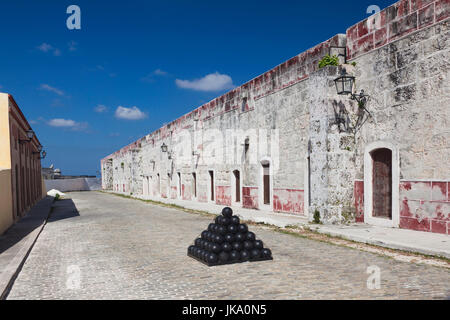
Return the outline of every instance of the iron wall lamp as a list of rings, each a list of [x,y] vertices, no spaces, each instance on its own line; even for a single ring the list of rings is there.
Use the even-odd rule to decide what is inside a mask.
[[[31,142],[31,141],[35,135],[34,131],[30,129],[31,130],[27,130],[26,133],[28,139],[24,140],[25,139],[19,139],[19,143],[30,142]]]
[[[355,100],[358,102],[358,106],[366,110],[365,107],[367,101],[370,95],[365,94],[363,89],[359,94],[353,93],[353,88],[355,80],[355,77],[347,74],[345,69],[342,69],[340,76],[334,80],[336,89],[338,95],[350,95],[351,100]]]

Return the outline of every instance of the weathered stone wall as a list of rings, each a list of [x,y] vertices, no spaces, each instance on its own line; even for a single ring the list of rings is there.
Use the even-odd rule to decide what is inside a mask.
[[[423,28],[353,60],[357,63],[356,75],[360,80],[357,87],[364,88],[373,95],[370,107],[373,117],[362,129],[357,148],[357,179],[363,179],[364,150],[370,142],[383,141],[393,144],[399,153],[399,177],[400,181],[399,204],[399,225],[404,228],[444,233],[448,233],[450,210],[447,194],[447,187],[450,176],[450,162],[445,160],[449,158],[450,125],[450,88],[449,73],[450,67],[449,20],[447,19],[430,26]]]
[[[318,69],[318,60],[330,51],[329,46],[345,46],[345,35],[338,35],[295,57],[260,76],[199,108],[111,155],[102,160],[104,180],[109,181],[109,175],[113,177],[109,185],[114,191],[138,194],[154,197],[167,197],[206,202],[211,200],[211,184],[210,171],[214,172],[214,203],[229,205],[234,202],[232,192],[232,173],[235,169],[240,171],[242,192],[240,202],[244,208],[259,208],[305,215],[305,201],[304,197],[309,123],[308,94],[307,89],[308,75]],[[270,163],[271,172],[270,193],[270,204],[264,205],[263,200],[262,163]],[[167,145],[172,158],[160,150],[163,143]],[[193,176],[196,172],[196,186],[197,194],[195,198]]]
[[[166,197],[284,212],[312,217],[317,210],[324,223],[362,222],[436,232],[448,233],[450,220],[449,199],[449,139],[449,68],[448,1],[427,1],[403,0],[348,29],[346,35],[338,35],[299,55],[103,159],[104,186],[119,192],[139,194],[153,198]],[[392,149],[392,218],[382,219],[372,217],[371,151],[384,147]],[[343,69],[356,77],[355,93],[362,89],[371,97],[364,110],[348,96],[338,96],[333,81]],[[318,69],[318,61],[331,51],[330,46],[347,46],[348,64]],[[263,173],[270,174],[270,202],[264,204]],[[240,171],[240,203],[236,203],[233,170]],[[164,142],[170,151],[164,154],[160,148]],[[271,169],[263,169],[267,163]]]
[[[369,151],[371,145],[392,145],[398,159],[398,177],[398,185],[394,191],[393,212],[397,211],[398,216],[393,226],[417,230],[445,233],[449,233],[450,207],[448,193],[450,165],[448,161],[450,134],[449,126],[450,112],[448,107],[450,100],[449,63],[449,23],[450,7],[448,1],[399,1],[378,14],[355,25],[347,30],[347,45],[352,62],[356,63],[354,74],[357,79],[356,90],[365,89],[371,96],[368,108],[372,115],[357,134],[354,149],[354,161],[347,162],[346,166],[355,165],[355,176],[348,183],[354,186],[353,199],[357,221],[369,222],[371,207],[364,203],[364,197],[373,197],[364,187],[371,183],[370,179],[364,171],[364,155]]]

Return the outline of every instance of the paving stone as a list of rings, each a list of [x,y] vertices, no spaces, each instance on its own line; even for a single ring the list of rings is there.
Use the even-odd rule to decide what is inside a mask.
[[[279,233],[269,229],[255,226],[250,227],[273,251],[274,261],[208,267],[186,256],[187,248],[209,222],[209,218],[172,209],[151,205],[143,202],[95,192],[69,193],[70,199],[64,200],[64,205],[54,211],[15,282],[7,299],[384,299],[444,299],[450,297],[450,273],[448,269],[402,262],[370,253]],[[381,271],[380,290],[367,289],[367,267],[376,265]]]

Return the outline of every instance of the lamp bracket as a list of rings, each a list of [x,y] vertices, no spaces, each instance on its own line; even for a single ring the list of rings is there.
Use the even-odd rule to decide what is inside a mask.
[[[340,53],[336,56],[340,56],[344,57],[344,64],[347,64],[347,50],[346,46],[330,46],[329,49],[329,54],[331,57],[331,50],[332,48],[339,49],[343,49],[344,51],[344,53]]]

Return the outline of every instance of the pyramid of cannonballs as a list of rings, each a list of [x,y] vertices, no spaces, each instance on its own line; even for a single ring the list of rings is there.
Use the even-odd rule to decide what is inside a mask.
[[[233,215],[232,208],[226,207],[222,210],[222,214],[216,217],[214,223],[210,223],[207,230],[203,231],[200,237],[195,240],[194,245],[189,246],[187,255],[207,265],[211,266],[252,261],[272,260],[272,255],[270,250],[264,247],[262,240],[256,240],[255,234],[249,231],[246,224],[241,224],[239,217]]]

